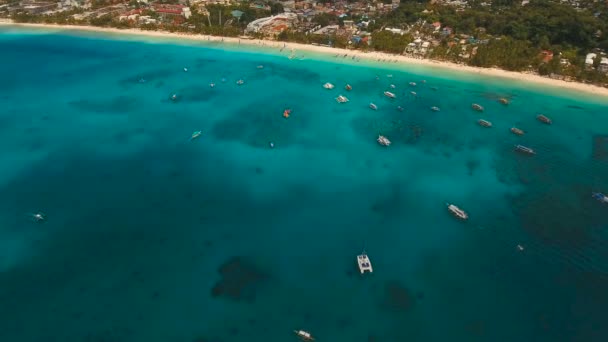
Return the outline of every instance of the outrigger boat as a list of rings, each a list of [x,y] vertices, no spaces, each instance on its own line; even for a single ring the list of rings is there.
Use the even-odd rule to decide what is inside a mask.
[[[450,212],[451,213],[456,217],[462,220],[467,220],[468,218],[468,214],[464,211],[458,207],[456,205],[447,203],[447,207]]]
[[[476,110],[477,111],[483,112],[484,110],[484,108],[480,105],[475,103],[473,104],[472,105],[472,109]]]
[[[385,96],[393,99],[397,97],[396,96],[394,93],[388,91],[384,91],[384,94]]]
[[[514,127],[513,127],[509,129],[511,130],[510,131],[515,134],[521,136],[525,134],[524,131],[518,128]]]
[[[315,340],[309,332],[302,330],[294,330],[294,332],[301,340],[306,341],[313,341]]]
[[[509,100],[505,98],[501,98],[500,97],[499,102],[504,105],[508,105],[509,104]]]
[[[339,103],[344,103],[349,102],[349,99],[344,96],[340,95],[334,99]]]
[[[435,106],[431,107],[430,109],[435,112],[439,112],[440,110],[440,108]]]
[[[608,203],[608,196],[607,196],[602,193],[592,193],[592,197],[597,200],[603,203]]]
[[[196,131],[194,132],[193,132],[190,139],[191,141],[201,136],[202,132],[200,131]]]
[[[351,91],[352,90],[352,86],[348,84],[345,86],[345,88],[347,91]]]
[[[492,123],[486,120],[481,119],[477,121],[480,126],[487,127],[492,127]]]
[[[381,135],[379,135],[377,139],[377,141],[380,145],[385,146],[390,146],[391,142],[389,139]]]
[[[515,150],[526,154],[535,155],[536,153],[534,150],[528,147],[521,145],[516,145],[515,148]]]
[[[374,103],[370,103],[369,105],[369,109],[370,108],[373,110],[377,110],[378,108]]]
[[[361,274],[364,274],[366,271],[370,273],[373,273],[373,269],[371,263],[371,262],[365,251],[364,250],[362,254],[357,256],[357,261],[359,269]]]
[[[541,122],[546,124],[551,125],[552,123],[551,119],[541,114],[540,114],[536,116],[537,120]]]
[[[328,82],[329,83],[326,83],[322,86],[326,89],[334,89],[334,85]]]
[[[236,82],[238,86],[239,85],[243,85],[244,84],[244,80],[240,79]]]

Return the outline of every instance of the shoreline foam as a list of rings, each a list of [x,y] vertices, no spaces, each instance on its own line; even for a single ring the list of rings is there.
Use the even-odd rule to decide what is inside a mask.
[[[542,86],[548,86],[557,90],[567,90],[588,95],[605,96],[608,101],[608,89],[596,85],[552,79],[533,74],[515,72],[494,68],[480,68],[448,62],[425,59],[421,59],[379,52],[365,52],[358,50],[352,50],[297,43],[252,39],[244,39],[232,37],[223,37],[182,33],[175,33],[164,31],[148,31],[137,29],[123,29],[88,26],[39,24],[14,23],[0,20],[0,26],[10,26],[20,28],[32,28],[52,30],[56,32],[67,31],[82,31],[96,33],[115,34],[123,37],[129,35],[136,37],[162,38],[191,41],[205,43],[226,43],[237,46],[241,45],[271,49],[285,46],[288,50],[292,49],[327,55],[346,54],[350,57],[355,56],[363,61],[374,62],[380,66],[394,68],[406,66],[417,66],[423,68],[427,72],[431,72],[437,68],[463,76],[487,76],[497,79],[508,79],[523,84],[527,83]],[[381,62],[387,59],[398,63]]]

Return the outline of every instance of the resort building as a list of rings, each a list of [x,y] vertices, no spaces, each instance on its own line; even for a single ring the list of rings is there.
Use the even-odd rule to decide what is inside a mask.
[[[251,33],[277,34],[288,28],[293,27],[297,22],[298,18],[297,14],[293,13],[283,13],[274,16],[262,18],[253,21],[247,25],[246,32]]]

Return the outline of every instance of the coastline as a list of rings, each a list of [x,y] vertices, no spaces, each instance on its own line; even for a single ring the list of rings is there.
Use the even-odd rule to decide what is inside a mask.
[[[553,79],[532,74],[508,71],[496,68],[485,68],[475,67],[448,62],[425,59],[419,59],[410,57],[379,52],[365,52],[358,50],[352,50],[289,42],[253,39],[243,39],[232,37],[223,37],[183,33],[176,33],[165,31],[149,31],[138,29],[121,29],[90,26],[20,23],[19,23],[0,20],[0,26],[6,26],[64,31],[83,31],[97,33],[138,36],[184,40],[199,42],[218,43],[222,42],[237,45],[244,45],[270,48],[280,48],[285,44],[286,48],[327,55],[346,54],[350,56],[355,56],[363,61],[375,62],[379,65],[395,67],[402,66],[417,66],[425,68],[430,71],[434,69],[440,69],[464,75],[487,76],[499,79],[505,79],[542,86],[548,86],[558,90],[565,90],[578,92],[583,94],[608,97],[608,89],[596,85]],[[396,63],[382,62],[382,60],[398,61]]]

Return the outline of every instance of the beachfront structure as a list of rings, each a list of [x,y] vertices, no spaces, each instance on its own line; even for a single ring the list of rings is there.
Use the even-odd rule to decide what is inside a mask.
[[[248,24],[246,29],[246,33],[264,33],[277,34],[290,27],[294,26],[298,19],[297,14],[291,13],[283,13],[274,16],[262,18],[255,20]]]

